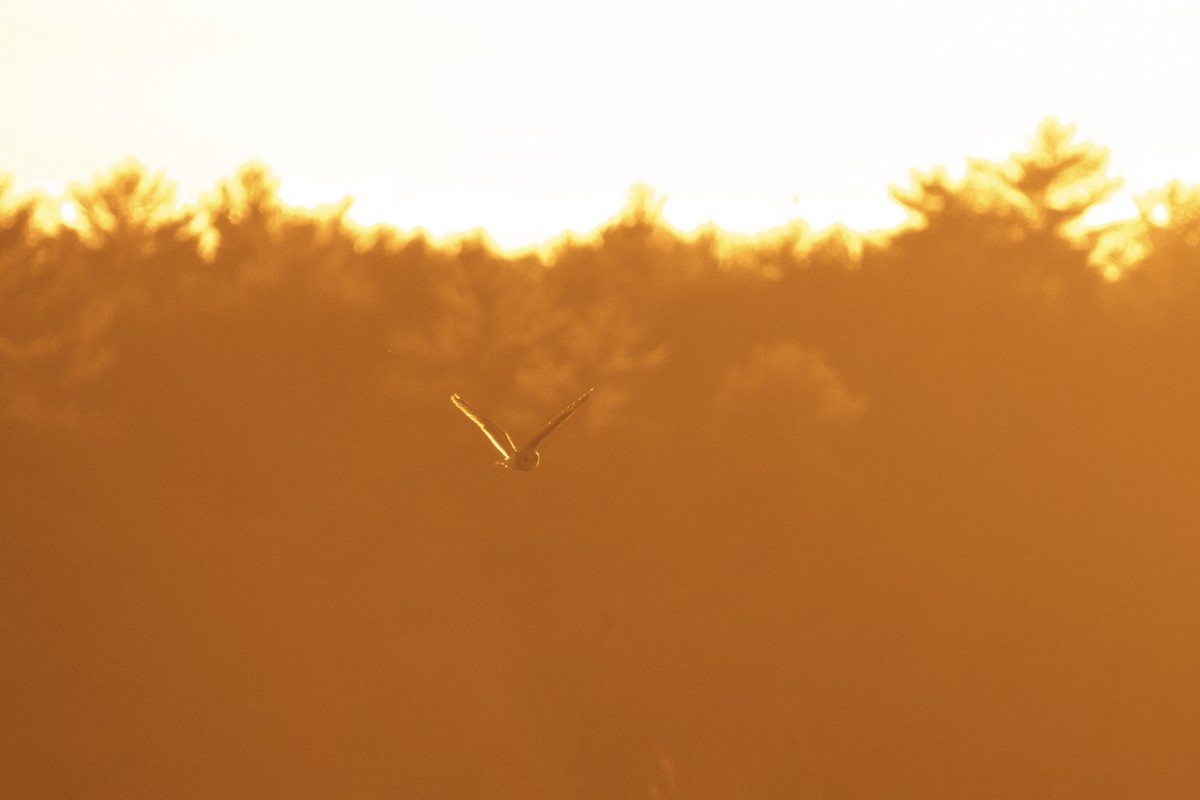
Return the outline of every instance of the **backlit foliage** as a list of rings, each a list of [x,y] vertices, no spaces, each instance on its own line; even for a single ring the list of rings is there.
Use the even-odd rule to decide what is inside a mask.
[[[497,251],[481,233],[445,241],[350,223],[345,203],[310,213],[285,206],[269,169],[248,165],[191,208],[176,205],[168,180],[130,162],[71,192],[74,222],[46,223],[37,199],[0,191],[0,695],[0,796],[561,797],[586,798],[1195,796],[1200,790],[1200,608],[1195,595],[1200,564],[1200,189],[1174,184],[1144,197],[1138,219],[1091,231],[1080,220],[1115,189],[1104,151],[1050,121],[1006,163],[970,162],[961,180],[935,169],[894,192],[913,219],[881,237],[793,224],[755,239],[676,232],[661,219],[662,200],[643,186],[598,234],[516,254]],[[508,475],[447,398],[460,391],[523,436],[591,385],[596,395],[545,447],[536,474]]]

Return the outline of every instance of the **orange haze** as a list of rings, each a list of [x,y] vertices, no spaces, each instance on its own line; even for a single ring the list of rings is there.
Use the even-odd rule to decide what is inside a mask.
[[[282,206],[270,174],[248,167],[197,208],[177,208],[165,181],[129,164],[74,194],[74,222],[55,225],[34,198],[0,197],[0,797],[552,798],[1111,798],[1200,796],[1200,313],[1200,189],[1175,185],[1144,199],[1141,218],[1096,230],[1077,222],[1114,189],[1103,153],[1047,122],[1028,150],[1001,164],[973,163],[961,181],[934,172],[895,192],[912,222],[878,237],[792,225],[750,240],[707,230],[685,237],[661,222],[656,198],[643,191],[591,238],[565,238],[538,252],[499,253],[477,236],[448,242],[345,222],[344,208],[311,214]],[[541,466],[527,475],[498,469],[489,443],[447,400],[456,391],[524,433],[592,385],[596,394],[542,446]]]

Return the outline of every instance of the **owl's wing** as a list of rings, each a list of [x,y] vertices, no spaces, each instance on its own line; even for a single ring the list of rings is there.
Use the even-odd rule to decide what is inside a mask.
[[[497,449],[506,457],[512,456],[516,450],[515,446],[508,434],[497,425],[477,411],[457,394],[452,394],[451,400],[455,406],[479,427]]]
[[[590,389],[570,404],[549,421],[544,428],[527,442],[522,449],[527,450],[533,450],[540,442],[557,428],[581,406],[591,395],[594,389]]]

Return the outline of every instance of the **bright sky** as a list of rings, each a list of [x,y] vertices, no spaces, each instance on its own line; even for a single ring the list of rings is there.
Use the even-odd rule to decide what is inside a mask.
[[[685,230],[710,219],[730,229],[752,232],[798,216],[819,228],[838,220],[860,230],[895,224],[904,216],[886,194],[890,184],[908,185],[910,168],[959,167],[967,155],[997,159],[1023,148],[1044,116],[1077,124],[1079,136],[1111,148],[1114,172],[1127,180],[1125,199],[1177,179],[1200,184],[1200,104],[1195,101],[1200,15],[1193,0],[1142,0],[1136,4],[1065,0],[843,0],[818,4],[804,0],[609,0],[587,4],[545,0],[341,0],[337,3],[257,0],[36,0],[0,8],[0,173],[12,174],[18,190],[60,191],[132,156],[177,182],[181,199],[190,202],[250,159],[262,160],[282,179],[284,200],[303,205],[356,197],[352,218],[427,229],[438,235],[483,226],[504,246],[528,244],[569,228],[585,232],[619,211],[632,184],[645,182],[667,197],[666,217]]]

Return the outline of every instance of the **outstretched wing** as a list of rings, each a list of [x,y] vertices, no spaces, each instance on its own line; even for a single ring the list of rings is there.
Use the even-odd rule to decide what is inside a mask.
[[[452,394],[451,400],[455,406],[479,427],[497,449],[506,457],[512,456],[516,450],[515,446],[508,434],[497,425],[477,411],[457,394]]]
[[[591,395],[594,389],[589,390],[565,408],[547,423],[545,427],[524,445],[523,450],[533,450],[540,442],[557,428],[583,404]]]

